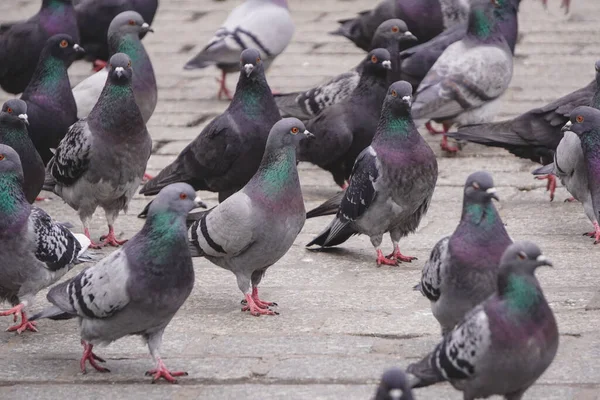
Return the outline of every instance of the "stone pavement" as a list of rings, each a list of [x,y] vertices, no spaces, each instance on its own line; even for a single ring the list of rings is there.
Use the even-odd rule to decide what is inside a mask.
[[[151,385],[143,373],[152,365],[147,349],[135,338],[126,338],[98,351],[113,373],[79,373],[80,348],[76,322],[40,321],[38,334],[0,334],[0,398],[56,399],[69,397],[135,399],[366,399],[373,395],[375,384],[386,366],[405,366],[430,351],[440,338],[438,325],[431,314],[428,301],[410,288],[418,281],[424,261],[439,238],[452,232],[460,216],[462,184],[469,173],[484,168],[493,173],[498,188],[501,214],[513,239],[528,239],[537,242],[556,267],[540,270],[538,275],[559,324],[561,342],[555,362],[525,397],[529,399],[600,399],[600,301],[591,301],[600,286],[600,247],[580,235],[591,227],[579,204],[564,204],[567,192],[559,187],[556,202],[550,203],[543,184],[531,178],[532,163],[517,159],[505,152],[469,144],[457,157],[447,157],[439,151],[438,138],[424,135],[439,156],[440,176],[430,210],[417,233],[400,242],[404,253],[420,257],[418,261],[396,267],[376,267],[372,248],[367,237],[353,238],[333,252],[317,253],[306,251],[303,245],[329,221],[325,218],[309,220],[289,253],[269,271],[260,288],[266,299],[278,301],[280,316],[255,318],[240,312],[241,295],[232,274],[201,259],[195,260],[197,286],[166,332],[162,353],[169,367],[190,371],[177,385]],[[162,0],[154,25],[156,33],[144,39],[155,65],[159,84],[159,105],[148,126],[156,147],[148,168],[153,174],[169,163],[212,117],[228,105],[215,99],[217,70],[184,71],[181,66],[200,49],[238,1]],[[520,15],[522,38],[517,47],[514,77],[498,117],[508,117],[550,101],[588,83],[594,76],[593,64],[600,54],[598,18],[600,7],[598,0],[573,0],[572,14],[565,16],[558,7],[559,0],[550,0],[548,12],[535,0],[523,0]],[[374,0],[290,0],[297,29],[293,42],[267,73],[272,88],[281,92],[306,88],[324,78],[355,66],[363,53],[344,39],[325,34],[336,26],[335,20],[373,6]],[[307,165],[299,166],[307,208],[311,208],[338,191],[329,174]],[[32,15],[39,6],[39,0],[3,0],[0,4],[1,21],[14,20]],[[130,238],[144,222],[135,217],[148,200],[138,195],[132,202],[129,214],[117,220],[117,231]],[[57,221],[70,221],[81,231],[76,213],[54,196],[52,200],[41,204]],[[419,399],[458,399],[462,396],[446,384],[416,392]],[[74,84],[90,73],[89,64],[77,63],[71,69]],[[94,218],[92,232],[96,237],[106,232],[102,212]],[[217,203],[214,193],[199,193],[210,205]],[[45,293],[39,293],[34,311],[45,305]],[[237,77],[230,75],[229,84],[232,89]],[[10,96],[0,93],[2,103]]]

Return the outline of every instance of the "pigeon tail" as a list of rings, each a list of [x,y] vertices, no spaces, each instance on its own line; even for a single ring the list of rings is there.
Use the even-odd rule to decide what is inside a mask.
[[[48,318],[54,320],[62,320],[74,318],[75,316],[71,314],[65,312],[57,306],[53,305],[38,313],[29,318],[29,321],[34,321],[40,319]]]
[[[512,120],[508,120],[501,122],[462,126],[455,132],[449,132],[446,136],[456,139],[463,140],[489,146],[509,149],[515,146],[527,146],[531,144],[518,135],[514,130]]]
[[[426,387],[435,384],[439,382],[443,382],[445,379],[436,369],[431,366],[431,362],[432,354],[429,354],[417,363],[412,364],[407,367],[407,372],[415,377],[415,379],[411,379],[411,388],[417,388]]]
[[[306,217],[307,219],[321,216],[332,215],[336,214],[338,210],[344,195],[346,191],[340,191],[334,196],[315,208],[307,212]]]
[[[203,50],[193,58],[187,62],[184,66],[184,70],[198,69],[202,69],[216,64],[217,62],[213,59],[209,58],[215,55],[206,54]]]
[[[312,117],[312,115],[307,114],[298,103],[297,99],[303,92],[291,92],[293,93],[279,94],[275,94],[274,99],[282,117],[295,117],[301,119],[306,119]]]
[[[341,25],[335,30],[330,32],[328,34],[345,37],[354,43],[358,47],[366,51],[370,50],[371,41],[372,37],[363,32],[362,26],[363,24],[362,18],[371,13],[371,11],[364,11],[359,13],[359,16],[355,18],[340,20],[336,21]]]
[[[331,247],[336,246],[343,243],[347,240],[352,236],[358,234],[358,232],[348,224],[346,224],[331,236],[331,232],[332,226],[330,226],[318,236],[306,245],[306,247],[317,245],[323,247]]]
[[[166,167],[156,176],[145,184],[142,188],[139,193],[146,196],[158,194],[161,189],[173,183],[183,182],[188,183],[188,176],[185,172],[185,168],[182,161],[178,158]]]

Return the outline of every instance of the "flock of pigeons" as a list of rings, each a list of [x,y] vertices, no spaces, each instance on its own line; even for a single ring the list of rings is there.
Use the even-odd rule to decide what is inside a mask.
[[[509,121],[490,123],[497,101],[511,82],[519,0],[383,0],[375,9],[343,22],[336,33],[347,37],[369,54],[352,70],[304,92],[272,95],[264,71],[292,39],[294,28],[286,0],[247,0],[234,9],[209,43],[185,68],[216,66],[222,70],[220,94],[232,98],[229,107],[205,127],[180,155],[154,178],[144,175],[153,145],[146,126],[157,104],[157,85],[151,61],[142,43],[159,4],[157,0],[45,0],[38,14],[26,21],[0,25],[0,86],[7,92],[23,95],[4,103],[0,116],[0,297],[14,306],[0,314],[21,319],[10,331],[37,331],[35,320],[79,318],[83,349],[81,368],[85,373],[87,362],[99,372],[108,372],[92,348],[129,335],[142,335],[156,364],[147,374],[172,382],[186,372],[168,371],[159,354],[164,329],[192,291],[194,280],[192,257],[200,256],[234,273],[245,300],[243,310],[255,315],[276,315],[275,303],[259,298],[258,287],[268,267],[277,262],[291,247],[307,218],[334,214],[332,222],[307,246],[335,247],[357,234],[369,235],[379,264],[394,265],[415,259],[400,252],[399,240],[417,229],[430,204],[439,172],[435,155],[416,129],[422,122],[433,132],[430,120],[444,124],[442,149],[454,152],[446,137],[508,148],[513,154],[545,164],[534,173],[548,175],[551,190],[555,185],[553,175],[559,176],[595,226],[589,235],[600,242],[600,63],[596,64],[597,78],[587,87]],[[534,274],[537,267],[552,265],[533,242],[512,242],[492,201],[497,198],[492,177],[485,171],[471,173],[465,184],[462,217],[455,232],[436,243],[416,289],[428,298],[442,331],[443,341],[419,363],[385,372],[376,399],[413,399],[411,389],[449,380],[468,400],[498,394],[518,400],[552,363],[558,347],[557,323]],[[306,214],[296,165],[298,161],[308,161],[330,172],[343,191]],[[113,225],[145,178],[141,194],[157,195],[140,216],[146,219],[143,229],[128,241],[117,241]],[[85,234],[75,234],[33,204],[42,189],[52,191],[79,213]],[[27,312],[37,292],[55,283],[77,263],[94,260],[85,251],[107,245],[122,247],[87,269],[50,289],[47,308],[32,317]],[[71,89],[67,69],[77,57],[94,62],[97,72]],[[96,242],[91,239],[88,222],[99,206],[105,210],[109,233]],[[190,212],[205,205],[196,199],[195,190],[218,191],[220,204],[206,211]],[[233,97],[225,84],[226,73],[240,71]],[[390,233],[394,251],[386,257],[380,247],[385,233]]]

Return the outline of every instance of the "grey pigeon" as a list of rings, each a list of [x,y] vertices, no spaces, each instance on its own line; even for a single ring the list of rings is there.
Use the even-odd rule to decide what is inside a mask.
[[[552,363],[558,349],[559,335],[554,315],[545,298],[539,283],[534,274],[537,267],[553,265],[532,242],[516,242],[508,247],[501,260],[496,293],[469,312],[458,326],[444,338],[434,351],[419,362],[408,367],[407,372],[415,377],[414,387],[424,387],[438,382],[449,381],[454,387],[462,392],[465,400],[501,395],[508,400],[519,400]]]
[[[596,76],[594,80],[584,87],[562,97],[544,106],[530,110],[511,120],[460,127],[457,132],[452,132],[447,135],[453,138],[477,143],[489,146],[504,148],[518,157],[531,160],[546,165],[552,163],[556,149],[563,137],[563,133],[561,129],[569,120],[570,113],[578,106],[589,106],[600,109],[600,61],[596,61],[595,66]],[[547,175],[551,201],[554,197],[556,182],[552,175]]]
[[[38,292],[54,283],[73,267],[79,255],[88,248],[89,242],[83,235],[75,236],[65,227],[52,221],[46,212],[29,204],[22,189],[23,181],[23,172],[18,154],[9,146],[0,143],[0,301],[9,301],[13,307],[8,310],[0,312],[0,316],[14,315],[15,323],[19,313],[22,321],[7,330],[21,333],[26,330],[37,331],[36,324],[28,319],[27,312]]]
[[[255,173],[261,161],[270,130],[274,123],[281,119],[264,74],[264,67],[259,51],[255,49],[246,49],[242,54],[240,62],[241,70],[235,96],[227,109],[208,124],[202,131],[179,155],[174,162],[163,169],[156,177],[145,184],[140,193],[146,195],[156,194],[162,187],[174,182],[186,182],[193,186],[195,190],[207,190],[219,193],[219,200],[222,201],[243,187]]]
[[[276,304],[259,298],[258,287],[267,269],[285,255],[294,242],[305,222],[305,209],[296,166],[295,149],[302,138],[313,136],[306,130],[302,122],[294,118],[287,118],[276,123],[271,130],[261,164],[253,177],[242,189],[214,208],[202,214],[189,228],[190,242],[194,255],[203,256],[213,263],[234,273],[239,288],[245,296],[246,306],[241,310],[248,311],[253,315],[273,315],[277,313],[269,308]]]
[[[29,137],[27,131],[28,118],[27,111],[27,105],[24,101],[17,99],[13,99],[5,102],[0,113],[0,143],[11,147],[19,156],[22,163],[23,171],[23,191],[26,199],[29,203],[33,203],[40,192],[44,183],[45,171],[44,164]]]
[[[365,63],[361,61],[354,69],[339,75],[307,91],[283,94],[274,94],[275,100],[283,116],[291,116],[303,119],[308,119],[318,114],[328,107],[348,97],[357,86]],[[408,29],[405,23],[399,19],[391,19],[382,23],[377,29],[372,41],[370,51],[379,48],[385,48],[391,55],[391,69],[388,73],[388,83],[390,84],[400,79],[399,61],[399,52],[413,44],[417,39]]]
[[[226,74],[239,71],[239,59],[243,50],[253,48],[258,50],[266,70],[277,56],[282,53],[290,42],[294,33],[295,27],[290,15],[287,0],[248,0],[233,9],[223,24],[216,32],[207,45],[196,56],[186,63],[184,69],[192,69],[203,68],[213,65],[217,66],[222,72],[218,97],[225,94],[229,99],[233,99],[226,85]]]
[[[119,14],[126,11],[134,11],[140,14],[144,21],[151,25],[158,7],[158,0],[84,0],[75,5],[75,9],[81,37],[81,44],[86,50],[86,59],[93,61],[96,67],[100,67],[109,59],[111,54],[109,50],[107,38],[109,26],[114,18]],[[147,32],[140,32],[140,40],[144,37]]]
[[[140,39],[140,34],[153,30],[136,11],[126,11],[114,18],[108,30],[108,40],[110,56],[120,52],[128,55],[132,62],[133,76],[133,88],[136,101],[146,124],[153,114],[157,101],[157,85],[152,63]],[[88,116],[98,100],[108,76],[108,67],[85,79],[72,89],[77,105],[77,114],[80,119]]]
[[[393,67],[390,60],[390,54],[386,49],[378,48],[370,52],[363,62],[363,71],[356,87],[346,99],[327,108],[321,113],[307,122],[307,128],[317,136],[315,140],[301,143],[298,153],[298,160],[310,162],[330,172],[338,185],[344,188],[349,177],[356,158],[371,142],[375,133],[382,104],[389,86],[386,73]]]
[[[49,162],[53,155],[52,149],[56,148],[67,132],[70,126],[77,121],[77,106],[74,99],[67,70],[77,54],[83,52],[83,48],[76,43],[71,36],[64,34],[57,34],[48,39],[44,48],[41,53],[39,61],[31,80],[25,89],[21,97],[27,104],[27,109],[29,120],[28,131],[32,141],[45,164]]]
[[[399,18],[406,22],[410,31],[423,43],[433,38],[445,30],[467,19],[469,7],[469,0],[382,0],[373,10],[360,12],[358,17],[350,19],[339,20],[340,27],[331,34],[340,35],[348,38],[357,46],[363,50],[368,51],[376,29],[380,24],[390,18]]]
[[[418,132],[411,116],[412,88],[407,82],[401,81],[391,85],[385,100],[375,135],[370,146],[363,150],[355,162],[349,184],[342,199],[336,217],[322,233],[306,246],[317,245],[324,247],[339,245],[355,234],[365,234],[369,236],[376,251],[378,264],[395,265],[400,261],[410,261],[416,258],[403,255],[400,251],[398,243],[401,238],[416,230],[421,219],[427,212],[437,179],[438,171],[437,161],[433,152]],[[392,254],[385,258],[380,247],[385,232],[390,233],[394,249]]]
[[[496,291],[498,268],[503,253],[512,242],[491,199],[498,199],[492,178],[487,172],[480,171],[469,175],[465,184],[462,213],[460,223],[452,235],[443,238],[434,247],[429,258],[424,267],[419,287],[422,294],[430,300],[433,314],[442,327],[442,336],[449,332],[462,320],[466,313]]]
[[[109,255],[93,266],[84,270],[74,277],[54,287],[48,292],[47,299],[52,305],[36,315],[32,319],[48,318],[55,319],[78,318],[82,343],[84,349],[80,364],[82,372],[86,373],[86,360],[99,372],[110,372],[96,363],[105,361],[93,352],[94,345],[109,343],[126,336],[140,335],[147,344],[156,367],[145,374],[153,376],[153,383],[162,377],[173,384],[176,376],[184,376],[186,372],[168,371],[161,357],[160,352],[164,330],[191,293],[194,283],[194,270],[187,242],[185,217],[194,206],[195,193],[189,185],[181,183],[164,188],[153,203],[144,226],[125,246]]]
[[[414,398],[406,375],[404,371],[398,368],[390,368],[384,372],[376,392],[374,400],[413,400]]]
[[[108,79],[97,103],[87,119],[81,120],[72,126],[56,150],[56,154],[47,167],[47,174],[44,189],[53,191],[78,212],[84,228],[85,235],[90,238],[89,225],[90,219],[98,206],[105,210],[109,231],[104,240],[104,244],[117,246],[123,243],[115,239],[114,224],[120,210],[127,210],[128,204],[141,182],[152,147],[152,142],[134,97],[132,82],[133,73],[129,57],[122,53],[118,53],[110,58]]]
[[[5,91],[15,94],[23,92],[32,77],[42,51],[48,39],[55,34],[64,33],[70,35],[75,42],[79,43],[79,32],[74,9],[71,0],[42,0],[42,5],[40,11],[28,20],[7,25],[0,27],[0,85]]]
[[[452,124],[464,125],[487,122],[493,118],[500,97],[508,87],[512,77],[513,64],[511,51],[498,25],[498,18],[495,13],[500,4],[496,1],[484,0],[472,0],[467,33],[463,39],[448,46],[429,71],[417,89],[415,103],[413,107],[413,119],[418,120],[434,120],[444,123],[445,133]],[[445,134],[441,145],[445,151],[454,152],[459,150],[448,145]]]
[[[600,243],[600,227],[598,223],[600,219],[600,160],[599,156],[600,146],[600,110],[586,106],[581,106],[576,108],[571,112],[570,119],[563,128],[564,136],[557,148],[553,163],[534,171],[534,174],[548,174],[552,173],[559,177],[569,192],[574,198],[582,203],[585,213],[593,225],[594,231],[584,234],[595,239],[594,245]]]

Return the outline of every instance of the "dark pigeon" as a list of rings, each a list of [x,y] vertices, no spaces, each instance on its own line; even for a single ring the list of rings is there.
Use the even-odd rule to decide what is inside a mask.
[[[42,5],[40,11],[28,20],[7,25],[0,29],[0,85],[2,89],[10,93],[17,94],[23,92],[29,83],[37,66],[40,55],[47,41],[51,36],[61,33],[69,34],[75,43],[79,43],[79,32],[74,8],[71,0],[42,0]]]
[[[407,372],[414,376],[413,387],[423,387],[448,380],[456,389],[462,391],[464,400],[471,400],[499,395],[508,400],[520,400],[524,394],[548,368],[556,355],[559,341],[559,333],[554,315],[545,298],[539,283],[534,274],[537,267],[553,265],[532,242],[516,242],[508,247],[501,260],[496,293],[469,312],[458,326],[445,337],[435,350],[421,361],[408,367]]]
[[[317,245],[326,247],[339,245],[355,234],[365,234],[369,236],[376,251],[378,264],[395,265],[400,261],[412,261],[414,257],[405,256],[400,251],[398,243],[401,238],[416,230],[421,219],[427,212],[437,179],[438,171],[437,161],[433,152],[418,132],[411,116],[412,88],[407,82],[401,81],[391,85],[385,100],[375,135],[371,144],[358,156],[351,175],[349,185],[344,194],[336,217],[322,233],[306,246]],[[385,257],[380,247],[385,232],[390,232],[394,250],[390,256]]]

